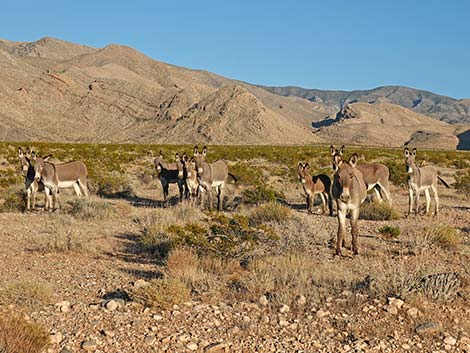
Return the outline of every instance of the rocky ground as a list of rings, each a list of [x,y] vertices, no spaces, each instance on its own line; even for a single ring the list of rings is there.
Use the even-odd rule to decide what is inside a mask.
[[[161,277],[162,265],[135,250],[135,237],[139,228],[134,218],[154,213],[156,208],[127,200],[109,200],[114,210],[113,216],[98,220],[76,220],[65,214],[46,214],[41,212],[0,214],[0,230],[2,242],[0,249],[0,285],[26,279],[48,283],[53,289],[53,302],[49,305],[24,308],[20,303],[1,303],[0,308],[3,312],[23,312],[30,320],[39,323],[49,331],[52,342],[47,352],[191,352],[466,352],[470,352],[470,311],[467,282],[459,296],[449,303],[432,301],[422,297],[404,300],[388,297],[372,297],[366,292],[343,290],[319,301],[300,295],[290,305],[274,304],[264,296],[250,303],[216,297],[185,302],[166,310],[145,307],[130,300],[128,295],[135,286],[145,286],[151,279]],[[282,234],[281,237],[292,237],[305,244],[305,251],[331,266],[349,266],[353,272],[366,263],[363,259],[372,257],[385,260],[393,254],[384,250],[387,242],[377,234],[377,227],[391,223],[405,230],[436,219],[423,216],[393,221],[361,221],[361,256],[336,258],[328,244],[336,229],[336,219],[318,214],[308,215],[302,207],[300,189],[296,185],[289,197],[300,226],[308,230],[307,234]],[[457,256],[447,254],[454,269],[468,269],[470,212],[468,201],[454,191],[441,189],[442,210],[437,221],[450,223],[462,232],[464,239]],[[81,243],[70,251],[52,251],[54,236],[62,232],[69,235],[71,243],[79,236]],[[394,203],[404,216],[407,200],[405,190],[394,189]],[[145,188],[137,194],[143,199],[157,199],[162,196],[152,188]]]

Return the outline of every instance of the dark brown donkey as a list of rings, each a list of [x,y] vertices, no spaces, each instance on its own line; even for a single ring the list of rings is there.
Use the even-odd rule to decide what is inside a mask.
[[[167,202],[169,191],[169,184],[177,184],[179,191],[179,197],[180,203],[183,199],[184,187],[185,182],[182,167],[180,171],[178,167],[181,163],[181,160],[178,153],[176,154],[175,159],[176,163],[168,164],[164,163],[162,151],[160,151],[159,156],[154,160],[154,164],[160,181],[162,186],[164,198],[164,202]]]
[[[308,163],[299,162],[298,167],[298,171],[299,179],[301,182],[306,195],[307,209],[309,213],[313,213],[313,209],[314,199],[315,195],[319,194],[322,200],[323,208],[323,213],[326,213],[328,208],[330,217],[332,216],[333,210],[332,204],[331,189],[331,179],[327,175],[323,174],[312,176],[310,173],[310,167]]]
[[[367,190],[361,171],[356,168],[356,163],[358,159],[357,153],[351,156],[349,162],[345,162],[339,154],[333,155],[333,164],[337,167],[334,176],[332,191],[332,197],[336,200],[338,208],[337,214],[338,220],[338,227],[336,247],[336,254],[341,256],[341,246],[344,246],[345,241],[346,223],[346,217],[348,212],[350,212],[350,218],[352,238],[352,248],[353,254],[358,254],[358,220],[360,207],[366,198]]]

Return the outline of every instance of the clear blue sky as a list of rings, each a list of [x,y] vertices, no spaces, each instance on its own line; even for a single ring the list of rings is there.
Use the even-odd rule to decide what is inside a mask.
[[[128,45],[158,60],[192,68],[205,69],[225,76],[259,84],[274,85],[295,85],[308,88],[331,89],[365,89],[383,85],[405,85],[459,98],[470,97],[470,1],[460,0],[439,1],[435,0],[351,1],[266,1],[223,1],[186,0],[174,1],[87,1],[33,1],[3,0],[0,9],[0,38],[19,41],[33,41],[47,35],[78,43],[100,47],[113,43]]]

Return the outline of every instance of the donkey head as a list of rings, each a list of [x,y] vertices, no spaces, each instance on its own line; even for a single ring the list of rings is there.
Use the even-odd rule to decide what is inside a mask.
[[[196,161],[194,157],[193,156],[190,160],[188,157],[186,157],[185,164],[186,175],[188,179],[194,180],[194,179],[197,175]]]
[[[162,169],[163,161],[163,155],[162,151],[160,151],[158,156],[156,157],[154,161],[154,165],[158,173],[160,173]]]
[[[197,173],[198,175],[202,175],[203,173],[203,166],[205,162],[205,158],[207,153],[207,148],[205,145],[201,153],[199,151],[198,146],[195,146],[194,149],[194,158],[196,163]]]
[[[183,153],[182,158],[179,153],[176,153],[175,156],[175,160],[178,173],[178,177],[179,179],[183,179],[184,175],[184,162],[185,164],[184,158],[187,156],[185,155],[187,154]]]
[[[354,167],[357,160],[357,154],[355,158],[353,158],[353,155],[351,160],[347,163],[341,159],[337,159],[337,167],[336,171],[334,175],[334,181],[339,191],[339,199],[344,202],[348,202],[350,198],[351,192],[354,176]]]
[[[342,158],[345,148],[344,144],[339,150],[337,149],[332,145],[330,147],[330,152],[333,158],[332,159],[332,166],[334,171],[336,171],[338,166],[338,162],[343,159]]]
[[[34,179],[38,181],[40,180],[43,175],[44,167],[45,163],[52,157],[52,155],[48,155],[44,157],[42,157],[38,156],[34,151],[32,152],[31,153],[31,158],[34,162],[34,169],[35,175]]]
[[[309,172],[310,167],[308,163],[303,164],[302,162],[299,162],[298,167],[298,173],[299,179],[303,185],[304,184],[307,182],[305,181],[309,179],[309,178],[311,179]]]
[[[19,158],[20,162],[22,171],[25,176],[27,174],[29,169],[31,166],[31,162],[30,160],[31,156],[31,152],[28,146],[26,149],[25,153],[21,147],[20,146],[18,150]]]
[[[415,163],[415,157],[417,152],[417,148],[413,148],[412,152],[409,151],[408,147],[405,147],[404,152],[406,165],[407,173],[409,174],[413,174],[413,166]]]

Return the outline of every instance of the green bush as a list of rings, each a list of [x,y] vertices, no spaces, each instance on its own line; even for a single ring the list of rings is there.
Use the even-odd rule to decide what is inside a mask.
[[[19,185],[14,185],[2,190],[0,194],[0,212],[13,212],[24,211],[26,207],[26,194],[23,187]],[[3,204],[1,202],[3,198]]]
[[[292,213],[292,209],[288,207],[277,202],[271,202],[259,205],[251,210],[250,219],[255,224],[260,224],[272,222],[281,223],[285,221],[290,217]]]
[[[456,181],[455,184],[455,188],[461,193],[468,197],[470,197],[470,169],[468,169],[464,171],[459,171],[457,172],[455,177]]]
[[[388,225],[382,227],[378,230],[382,235],[393,238],[397,238],[400,234],[401,233],[399,228],[394,226]]]
[[[118,172],[111,172],[109,173],[105,173],[92,179],[90,187],[91,191],[95,193],[100,196],[135,196],[135,193],[127,177]]]
[[[390,174],[389,180],[395,185],[398,186],[403,186],[407,185],[408,175],[406,170],[406,166],[404,160],[389,159],[383,163],[388,167]]]
[[[274,189],[263,185],[262,186],[258,186],[254,189],[248,189],[243,191],[242,198],[244,203],[250,205],[257,205],[263,203],[269,202],[273,202],[285,199],[285,196],[283,192]]]
[[[109,217],[112,214],[113,210],[110,203],[106,201],[98,199],[95,200],[93,199],[78,198],[68,201],[66,208],[66,211],[71,215],[77,218],[85,220],[102,220]]]
[[[360,218],[368,220],[394,220],[400,218],[400,213],[391,205],[387,202],[380,202],[375,201],[371,202],[366,202],[361,205],[360,212]]]

